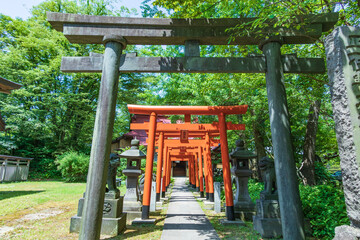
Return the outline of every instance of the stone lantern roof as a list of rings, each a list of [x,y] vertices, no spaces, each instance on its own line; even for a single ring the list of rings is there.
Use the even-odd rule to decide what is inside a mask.
[[[131,142],[131,148],[120,154],[120,157],[131,159],[131,158],[136,159],[141,159],[146,158],[146,155],[140,150],[139,149],[139,145],[140,141],[136,139],[133,139]]]
[[[230,153],[230,157],[236,159],[247,159],[256,158],[257,156],[257,155],[250,151],[246,149],[245,148],[245,144],[243,140],[240,139],[236,141],[236,149],[232,152]]]

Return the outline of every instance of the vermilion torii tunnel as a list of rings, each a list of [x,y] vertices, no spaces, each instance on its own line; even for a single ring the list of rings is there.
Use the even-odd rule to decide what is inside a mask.
[[[164,139],[164,135],[168,134],[173,137],[179,137],[179,142],[171,144],[175,147],[187,146],[189,147],[194,146],[194,143],[189,143],[188,137],[197,136],[206,138],[203,140],[192,140],[197,142],[206,149],[206,161],[208,176],[208,181],[209,197],[213,200],[213,185],[211,169],[211,163],[209,167],[210,141],[210,133],[219,134],[222,154],[223,173],[226,201],[226,213],[228,220],[235,220],[230,168],[228,151],[227,132],[227,126],[231,130],[244,130],[244,124],[238,124],[226,123],[225,115],[237,114],[235,115],[245,114],[247,110],[247,105],[235,106],[150,106],[128,105],[129,114],[145,114],[150,115],[150,119],[149,123],[133,124],[129,127],[133,130],[138,129],[148,129],[148,142],[143,199],[142,214],[142,219],[149,219],[150,200],[153,164],[154,154],[155,148],[156,132],[160,132],[159,143],[160,148],[159,152],[162,152],[163,145],[167,143]],[[185,124],[158,124],[156,122],[156,117],[158,114],[167,115],[185,115]],[[217,115],[220,122],[212,124],[190,124],[191,115]],[[162,159],[159,155],[157,170],[157,197],[160,197],[160,180],[162,165]],[[192,173],[195,166],[190,164]],[[195,179],[193,175],[191,177],[192,182]]]
[[[213,188],[212,169],[207,166],[211,166],[210,162],[210,147],[217,146],[220,141],[221,140],[212,138],[220,136],[219,127],[219,123],[215,122],[211,124],[190,124],[190,114],[185,114],[185,123],[181,124],[170,124],[156,123],[156,146],[158,146],[158,160],[157,177],[156,182],[160,183],[161,179],[161,167],[167,164],[167,160],[163,161],[163,157],[165,160],[169,151],[177,148],[190,149],[196,148],[196,155],[202,157],[202,153],[204,153],[204,159],[206,172],[205,176],[206,192],[211,194],[206,196],[213,202]],[[133,123],[129,126],[131,130],[146,130],[149,134],[149,122],[143,123]],[[229,121],[226,125],[226,130],[245,130],[245,124],[233,124]],[[156,191],[157,193],[157,200],[160,200],[160,184],[157,185]],[[203,193],[203,188],[201,180],[201,185],[201,193]],[[193,169],[192,163],[189,165],[192,171]],[[202,180],[204,174],[200,173],[201,179]],[[209,179],[208,177],[208,172],[211,172]],[[201,160],[198,156],[196,159]],[[164,149],[167,152],[163,153]],[[195,177],[190,179],[195,180]],[[199,139],[193,139],[195,138],[201,138]]]

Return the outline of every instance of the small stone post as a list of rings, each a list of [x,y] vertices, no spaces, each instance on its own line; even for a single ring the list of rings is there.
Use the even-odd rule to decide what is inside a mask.
[[[327,64],[330,87],[331,91],[336,133],[340,157],[340,163],[342,171],[342,176],[345,200],[347,209],[347,213],[352,227],[339,227],[335,229],[336,234],[335,239],[344,239],[344,236],[349,236],[346,238],[357,239],[360,237],[360,177],[360,28],[346,26],[342,26],[335,29],[325,40],[325,47],[327,58]]]
[[[84,240],[95,240],[100,238],[100,233],[102,220],[106,179],[106,173],[108,169],[112,134],[115,115],[116,100],[118,90],[119,74],[120,58],[122,51],[126,46],[126,40],[119,36],[110,35],[104,37],[105,50],[102,75],[99,93],[99,97],[93,135],[93,139],[91,152],[89,169],[87,179],[84,207],[82,215],[79,239]]]
[[[288,113],[286,93],[284,84],[283,65],[281,58],[281,45],[280,40],[268,40],[262,45],[262,49],[265,55],[267,68],[266,73],[266,82],[271,130],[275,162],[275,166],[278,188],[283,235],[284,239],[289,239],[296,240],[305,239],[305,235],[302,211],[294,157],[292,146],[290,126]]]
[[[152,182],[151,193],[150,208],[150,212],[155,212],[156,210],[156,182]]]
[[[221,191],[221,183],[219,182],[214,182],[214,210],[216,213],[220,213],[221,211],[221,195],[220,197]]]

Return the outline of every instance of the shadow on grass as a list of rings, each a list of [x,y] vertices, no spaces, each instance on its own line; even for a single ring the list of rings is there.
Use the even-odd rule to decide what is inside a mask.
[[[150,225],[142,224],[144,225],[131,226],[127,226],[126,231],[126,232],[114,237],[107,238],[104,240],[119,240],[131,238],[136,239],[154,239],[154,238],[149,236],[152,232],[159,231],[161,232],[163,230],[163,226],[161,225]]]
[[[45,191],[43,190],[39,190],[41,191],[0,191],[0,200],[4,200],[4,199],[16,197],[26,195],[40,193]]]

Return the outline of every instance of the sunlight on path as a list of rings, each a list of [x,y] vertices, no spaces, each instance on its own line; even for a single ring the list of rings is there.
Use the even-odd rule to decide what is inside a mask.
[[[168,210],[165,222],[161,239],[165,240],[178,239],[185,239],[189,240],[194,239],[198,240],[209,239],[220,239],[216,232],[193,195],[188,189],[185,183],[185,178],[175,178],[175,182],[171,196]]]

